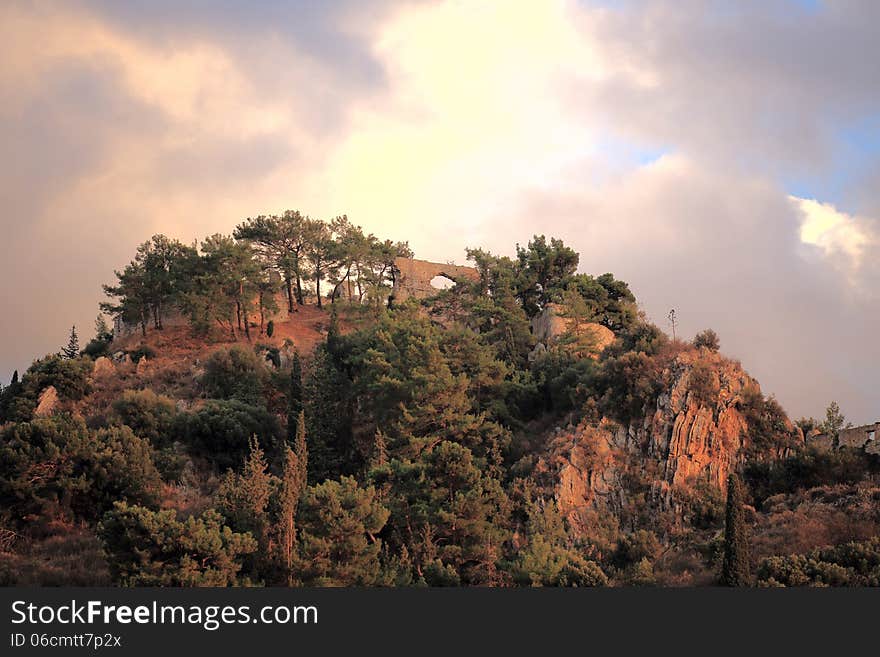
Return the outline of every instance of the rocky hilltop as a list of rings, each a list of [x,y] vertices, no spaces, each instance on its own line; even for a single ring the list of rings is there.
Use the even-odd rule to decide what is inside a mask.
[[[744,463],[748,454],[757,458],[775,456],[766,446],[753,444],[749,419],[754,401],[762,397],[759,384],[743,370],[739,363],[707,349],[682,350],[672,358],[661,373],[662,390],[644,416],[624,424],[603,416],[597,421],[582,420],[577,426],[554,430],[536,468],[537,474],[550,489],[561,510],[572,526],[583,531],[595,513],[611,513],[623,520],[637,497],[644,497],[649,504],[659,509],[680,508],[680,501],[692,495],[695,490],[709,488],[725,494],[728,475]],[[803,444],[803,434],[783,415],[781,420],[793,444]]]

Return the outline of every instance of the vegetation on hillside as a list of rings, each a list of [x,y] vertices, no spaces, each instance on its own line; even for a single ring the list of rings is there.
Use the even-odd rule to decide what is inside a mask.
[[[472,248],[467,255],[479,274],[425,300],[393,301],[394,258],[413,255],[407,245],[366,235],[343,216],[326,223],[290,212],[247,219],[229,236],[213,235],[192,247],[160,235],[139,246],[133,260],[105,288],[109,300],[101,310],[137,330],[139,342],[112,333],[100,317],[94,338],[81,352],[75,330],[62,352],[41,358],[0,392],[0,542],[2,583],[114,583],[125,585],[593,586],[715,583],[771,585],[877,583],[876,541],[844,535],[822,520],[833,548],[811,545],[801,556],[748,550],[763,522],[785,527],[780,502],[825,485],[867,486],[878,467],[869,455],[845,452],[815,453],[798,441],[779,404],[752,388],[737,404],[749,427],[739,475],[731,475],[725,524],[723,492],[700,480],[676,491],[672,504],[658,501],[652,487],[663,476],[634,466],[620,477],[625,513],[594,515],[586,532],[576,532],[534,464],[555,426],[640,427],[668,388],[682,353],[691,355],[688,388],[698,404],[711,409],[721,389],[712,363],[720,346],[717,334],[706,329],[690,344],[671,340],[639,312],[632,291],[614,276],[577,273],[580,257],[560,240],[536,236],[511,258]],[[320,306],[318,346],[300,350],[276,319],[279,297],[288,314]],[[568,335],[536,351],[530,322],[550,304],[562,304],[569,320]],[[614,331],[615,341],[596,356],[584,347],[579,328],[590,322]],[[97,377],[94,359],[112,357],[116,374]],[[59,398],[50,410],[37,413],[42,395],[51,385]],[[155,337],[175,331],[176,357],[163,360],[168,344]],[[871,507],[870,496],[852,494],[853,508]],[[93,577],[65,564],[94,562]],[[799,506],[796,512],[823,519],[827,512]],[[169,327],[170,316],[186,317],[187,327]],[[841,427],[842,417],[829,415],[829,427]]]

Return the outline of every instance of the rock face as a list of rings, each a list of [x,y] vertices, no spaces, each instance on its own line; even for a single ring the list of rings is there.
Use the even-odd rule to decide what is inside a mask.
[[[758,384],[736,364],[715,353],[705,352],[701,354],[683,353],[675,361],[672,367],[672,386],[668,393],[660,394],[655,413],[636,434],[647,443],[648,453],[663,458],[665,480],[673,485],[687,483],[701,477],[723,491],[731,468],[739,458],[748,427],[740,410],[746,388],[759,389]],[[696,380],[701,372],[704,379],[701,383]]]
[[[546,305],[541,312],[531,320],[531,329],[539,345],[546,348],[570,331],[573,324],[573,319],[564,317],[565,308],[560,304],[551,304]],[[609,345],[615,340],[615,334],[605,326],[597,323],[587,322],[580,325],[577,330],[577,342],[584,348],[576,350],[584,355],[595,358]]]
[[[56,409],[59,403],[58,393],[54,386],[49,386],[41,392],[37,406],[34,412],[34,417],[46,417],[52,415]]]
[[[622,426],[604,418],[596,424],[555,430],[536,466],[535,475],[546,491],[551,488],[560,508],[576,531],[586,529],[591,512],[601,511],[619,514],[627,504],[627,491],[635,480],[649,492],[649,502],[663,508],[671,506],[675,491],[685,491],[697,484],[707,484],[724,492],[728,474],[742,459],[748,443],[748,425],[742,410],[744,395],[748,389],[759,390],[758,385],[738,364],[715,353],[703,351],[678,353],[663,374],[668,385],[658,397],[652,410],[641,420]]]

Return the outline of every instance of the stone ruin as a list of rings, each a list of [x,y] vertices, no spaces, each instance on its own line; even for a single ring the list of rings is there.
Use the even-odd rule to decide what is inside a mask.
[[[419,299],[426,298],[438,293],[439,289],[431,284],[432,280],[438,276],[446,278],[454,282],[465,280],[478,281],[480,276],[474,267],[437,263],[410,258],[395,258],[394,267],[394,283],[392,293],[392,300],[398,303],[412,297]]]
[[[391,297],[392,302],[402,302],[409,298],[423,299],[436,294],[442,289],[432,285],[431,281],[438,276],[446,278],[453,282],[465,280],[479,281],[478,271],[474,267],[437,263],[410,258],[397,257],[394,262],[393,271],[394,282]],[[266,321],[272,320],[277,323],[289,321],[286,293],[283,289],[276,292],[275,299],[278,310],[274,312],[267,312],[265,317]],[[124,322],[118,315],[114,320],[114,335],[122,337],[140,332],[140,325]],[[169,311],[163,315],[163,325],[167,327],[188,325],[188,317],[176,311]],[[150,320],[148,330],[153,325]]]

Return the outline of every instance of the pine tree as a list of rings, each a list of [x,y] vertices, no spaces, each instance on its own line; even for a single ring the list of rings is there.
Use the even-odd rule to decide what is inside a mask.
[[[245,460],[240,473],[229,471],[222,479],[216,495],[217,508],[236,531],[249,532],[259,543],[261,553],[265,554],[269,545],[269,528],[270,522],[268,511],[275,479],[269,472],[264,453],[255,435],[249,441],[250,453]]]
[[[726,508],[726,516],[724,553],[720,583],[725,586],[739,587],[751,585],[749,545],[749,534],[743,509],[743,495],[742,485],[739,479],[735,474],[731,474],[728,479],[728,492]]]
[[[80,350],[78,337],[75,325],[71,329],[68,344],[61,351],[62,355],[67,359],[72,359],[79,356]]]
[[[288,416],[288,438],[291,443],[295,442],[297,436],[300,417],[303,412],[303,389],[301,360],[298,351],[294,353],[292,364],[289,395]]]
[[[99,314],[95,321],[95,340],[108,340],[112,335],[103,314]]]

